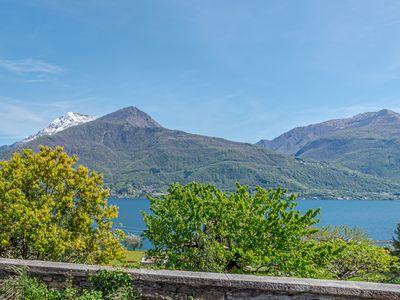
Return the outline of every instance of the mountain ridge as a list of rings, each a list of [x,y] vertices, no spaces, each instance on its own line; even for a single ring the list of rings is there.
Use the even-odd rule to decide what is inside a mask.
[[[106,115],[99,118],[99,120],[104,121],[117,123],[121,124],[124,123],[128,124],[132,126],[143,128],[164,128],[146,113],[133,106],[129,106],[116,111]]]
[[[392,180],[400,181],[400,114],[390,110],[384,109],[377,112],[370,112],[356,115],[350,118],[331,120],[324,122],[301,127],[294,128],[272,140],[260,140],[256,145],[296,157],[307,158],[339,164],[356,171]]]
[[[400,128],[400,114],[388,109],[383,109],[377,112],[371,112],[361,113],[348,118],[335,119],[322,122],[294,128],[271,140],[267,140],[263,139],[256,143],[257,145],[287,154],[295,154],[299,149],[310,141],[319,137],[336,131],[345,130],[353,128],[359,128],[367,126],[374,122],[388,121],[390,119],[397,122],[397,123]]]
[[[50,122],[50,123],[47,127],[42,129],[35,134],[31,135],[27,137],[22,140],[15,143],[17,145],[21,145],[31,141],[41,136],[47,135],[51,135],[62,131],[70,127],[76,126],[84,123],[92,121],[96,119],[96,117],[82,114],[74,112],[67,112],[66,114],[57,118]]]
[[[192,181],[212,183],[226,190],[233,189],[236,181],[253,186],[275,187],[282,186],[288,188],[290,192],[296,192],[303,198],[400,198],[400,184],[355,171],[333,164],[300,158],[293,158],[250,144],[231,141],[224,139],[187,133],[183,131],[167,129],[160,125],[147,114],[134,107],[128,107],[83,124],[71,127],[52,135],[40,137],[23,145],[36,150],[40,144],[52,147],[60,145],[70,154],[77,154],[81,163],[104,174],[105,182],[111,189],[114,196],[141,196],[148,193],[164,193],[171,182],[179,182],[186,183]],[[7,159],[14,151],[19,151],[22,147],[15,146],[0,148],[0,158]]]

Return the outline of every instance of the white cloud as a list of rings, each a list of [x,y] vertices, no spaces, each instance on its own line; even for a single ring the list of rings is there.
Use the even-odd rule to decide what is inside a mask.
[[[27,58],[29,59],[18,60],[0,59],[0,67],[11,72],[19,74],[35,73],[38,74],[61,74],[64,70],[62,67],[42,61],[42,60]]]
[[[33,133],[44,126],[47,122],[47,121],[30,109],[26,107],[26,105],[20,103],[16,103],[7,98],[0,97],[0,138],[1,142],[10,143],[16,141]]]

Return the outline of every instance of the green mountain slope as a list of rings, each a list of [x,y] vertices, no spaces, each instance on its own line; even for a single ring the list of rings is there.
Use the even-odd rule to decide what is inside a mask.
[[[286,133],[271,141],[260,141],[258,145],[297,157],[310,158],[317,160],[337,163],[349,168],[360,172],[394,180],[400,180],[400,115],[392,111],[387,110],[383,110],[375,113],[366,113],[355,116],[351,118],[328,121],[323,123],[296,128]]]
[[[163,192],[170,183],[176,181],[185,183],[194,180],[213,183],[225,189],[232,189],[236,181],[246,184],[270,187],[284,186],[306,198],[310,197],[329,198],[345,197],[358,198],[400,198],[400,185],[331,164],[286,156],[249,144],[234,142],[222,139],[191,134],[180,131],[165,129],[147,115],[134,107],[129,107],[110,114],[91,122],[69,128],[54,135],[41,137],[23,146],[35,149],[40,144],[51,146],[62,145],[69,154],[78,154],[81,163],[104,174],[106,182],[116,196],[137,196],[146,193]],[[19,151],[18,146],[2,147],[0,154],[4,159],[13,151]]]

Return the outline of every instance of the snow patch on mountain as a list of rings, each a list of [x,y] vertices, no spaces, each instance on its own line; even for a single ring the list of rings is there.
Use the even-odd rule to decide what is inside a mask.
[[[95,120],[96,118],[95,116],[85,115],[77,113],[72,112],[68,112],[65,116],[58,117],[49,124],[49,126],[41,130],[35,134],[28,137],[17,143],[19,144],[23,144],[31,141],[41,136],[45,136],[52,135],[74,126],[83,124]]]

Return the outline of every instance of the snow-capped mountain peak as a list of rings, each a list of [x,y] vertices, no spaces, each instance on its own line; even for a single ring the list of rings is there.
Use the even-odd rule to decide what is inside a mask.
[[[17,143],[26,143],[31,141],[41,136],[50,135],[57,133],[66,129],[70,127],[78,125],[92,121],[97,118],[94,116],[85,115],[73,112],[67,112],[66,115],[58,117],[49,124],[49,126],[41,130],[35,134],[28,137]]]

